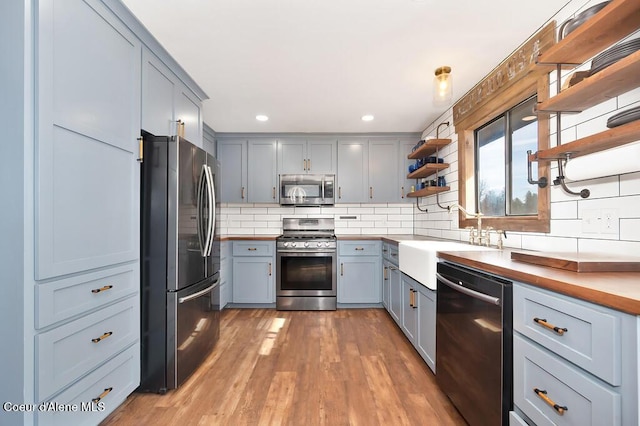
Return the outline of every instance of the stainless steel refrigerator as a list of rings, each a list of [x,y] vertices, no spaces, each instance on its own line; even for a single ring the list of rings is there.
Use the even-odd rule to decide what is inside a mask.
[[[219,336],[219,291],[220,241],[216,223],[216,190],[218,186],[218,165],[214,157],[179,136],[156,136],[143,131],[143,157],[141,169],[141,260],[141,384],[138,390],[162,393],[179,386],[189,377],[212,351]]]

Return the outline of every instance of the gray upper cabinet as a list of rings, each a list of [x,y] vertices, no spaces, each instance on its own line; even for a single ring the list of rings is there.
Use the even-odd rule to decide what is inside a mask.
[[[278,174],[305,174],[309,173],[320,174],[335,174],[337,165],[337,140],[333,139],[315,139],[311,140],[278,140]]]
[[[248,141],[248,201],[252,203],[276,203],[278,200],[277,181],[276,158],[277,142],[273,139],[253,139]]]
[[[397,170],[398,164],[398,140],[369,140],[368,168],[368,201],[373,202],[392,202],[400,200],[401,195],[398,183],[398,174]]]
[[[407,156],[412,152],[412,148],[416,145],[417,141],[413,140],[401,140],[399,144],[399,154],[398,152],[399,168],[398,180],[400,187],[401,201],[411,203],[415,200],[406,196],[411,190],[411,186],[416,186],[416,179],[407,179],[409,165],[414,164],[416,160],[408,159]]]
[[[354,140],[338,140],[338,165],[337,182],[338,190],[336,199],[336,203],[362,202],[366,202],[368,198],[367,190],[368,164],[368,141]]]
[[[156,135],[172,135],[184,131],[184,137],[191,142],[198,146],[203,147],[203,128],[201,107],[203,102],[155,55],[144,47],[142,54],[142,129]],[[177,128],[182,125],[182,129]]]
[[[36,279],[44,279],[138,259],[139,248],[139,165],[136,160],[138,153],[136,138],[140,135],[140,108],[141,42],[119,21],[108,22],[104,17],[107,12],[102,4],[90,5],[81,1],[72,7],[63,1],[40,7],[38,39],[37,121],[38,125],[36,151],[38,170],[36,174]]]
[[[203,122],[203,148],[209,153],[215,157],[216,155],[216,150],[215,131]]]
[[[235,139],[230,139],[226,140],[219,140],[217,146],[217,158],[221,165],[220,171],[221,177],[220,201],[228,203],[242,203],[247,202],[247,167],[248,163],[247,144],[247,140]]]

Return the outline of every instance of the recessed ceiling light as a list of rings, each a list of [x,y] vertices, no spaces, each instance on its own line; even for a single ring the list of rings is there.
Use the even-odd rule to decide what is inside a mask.
[[[269,117],[265,115],[256,115],[256,120],[261,121],[263,122],[268,121]]]
[[[536,120],[537,116],[533,115],[527,115],[529,116],[524,116],[522,119],[522,121],[531,121]]]
[[[369,114],[368,115],[364,115],[361,117],[362,121],[372,121],[374,118],[374,116]]]

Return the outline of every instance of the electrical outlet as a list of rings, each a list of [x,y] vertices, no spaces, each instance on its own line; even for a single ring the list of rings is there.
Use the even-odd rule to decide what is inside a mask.
[[[600,224],[600,232],[604,234],[619,234],[619,215],[617,209],[603,209]]]
[[[600,226],[601,210],[590,209],[592,210],[584,210],[582,216],[582,233],[586,234],[593,233],[597,234],[601,232]]]

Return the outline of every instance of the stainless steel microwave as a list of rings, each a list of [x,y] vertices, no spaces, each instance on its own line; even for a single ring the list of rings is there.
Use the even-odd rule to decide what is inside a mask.
[[[335,175],[307,174],[309,175],[291,174],[282,174],[280,177],[280,205],[306,206],[313,205],[333,205],[335,201]]]

